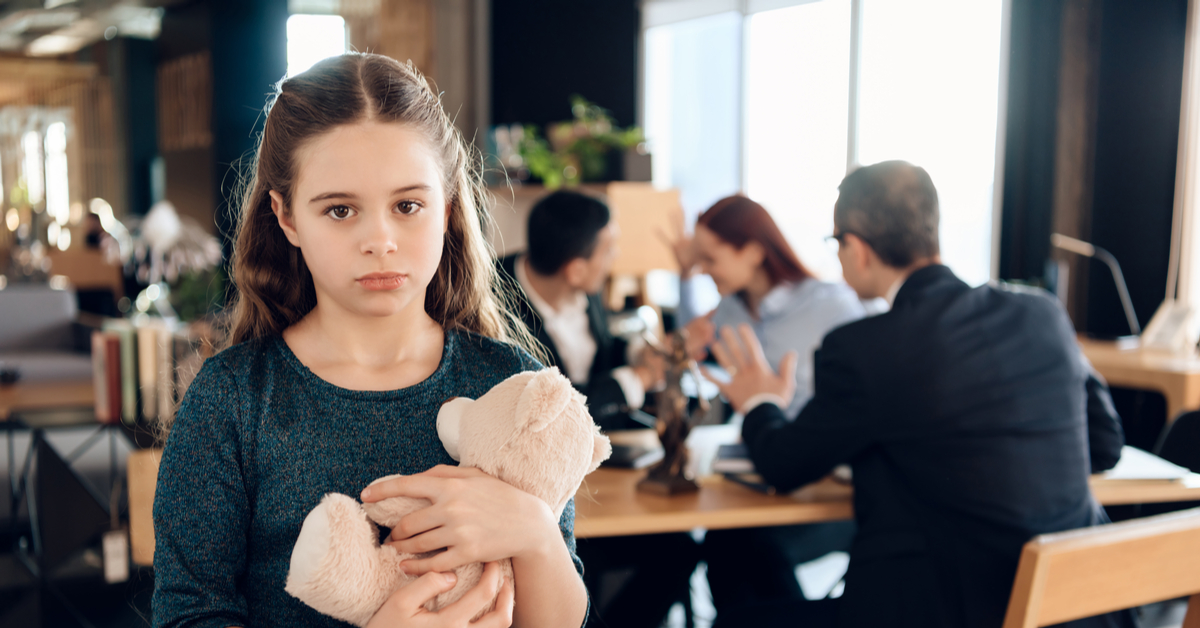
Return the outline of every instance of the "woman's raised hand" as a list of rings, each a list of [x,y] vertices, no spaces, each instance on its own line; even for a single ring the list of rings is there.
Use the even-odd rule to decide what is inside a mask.
[[[514,603],[514,590],[511,583],[503,581],[499,564],[490,561],[485,566],[480,582],[455,602],[435,612],[426,611],[422,606],[434,597],[451,589],[456,582],[454,573],[429,572],[394,593],[375,614],[366,628],[463,628],[470,626],[474,628],[506,628],[511,625]],[[480,610],[491,604],[493,599],[497,601],[496,608],[483,616],[476,623],[468,623]]]
[[[703,316],[694,319],[683,327],[686,333],[685,348],[690,358],[697,361],[702,361],[707,355],[709,347],[715,340],[716,328],[712,321],[715,310]]]
[[[394,478],[368,487],[362,494],[363,502],[373,502],[397,495],[429,499],[430,506],[406,515],[392,531],[388,542],[401,552],[417,554],[445,548],[445,551],[428,558],[404,561],[401,566],[409,575],[449,571],[461,565],[478,562],[491,562],[506,558],[532,558],[550,554],[555,549],[552,543],[563,543],[558,522],[550,508],[545,502],[475,468],[440,465],[422,473]]]
[[[679,265],[681,279],[687,279],[695,272],[698,261],[693,239],[686,231],[684,216],[682,208],[678,206],[671,214],[671,233],[667,233],[660,228],[657,233],[659,238],[668,246],[673,253]]]

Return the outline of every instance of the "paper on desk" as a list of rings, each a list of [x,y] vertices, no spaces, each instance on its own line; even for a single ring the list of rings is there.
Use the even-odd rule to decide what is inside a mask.
[[[1191,473],[1188,469],[1174,464],[1147,452],[1130,446],[1123,446],[1120,459],[1114,468],[1101,474],[1105,479],[1122,480],[1164,480],[1168,481],[1181,479]]]

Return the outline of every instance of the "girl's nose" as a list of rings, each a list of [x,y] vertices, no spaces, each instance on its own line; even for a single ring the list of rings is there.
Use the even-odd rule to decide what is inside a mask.
[[[363,221],[362,226],[364,230],[360,245],[360,252],[365,255],[375,255],[382,256],[395,252],[398,248],[394,226],[390,222],[385,212],[383,216],[377,215],[371,220]]]

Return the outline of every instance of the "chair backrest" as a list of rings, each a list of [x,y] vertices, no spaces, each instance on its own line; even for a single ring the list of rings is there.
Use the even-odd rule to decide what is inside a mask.
[[[152,513],[157,476],[162,455],[162,449],[143,449],[131,453],[127,462],[127,470],[130,529],[130,546],[133,560],[137,565],[149,566],[153,564],[155,541]]]
[[[1035,537],[1023,549],[1003,628],[1036,628],[1179,597],[1192,596],[1183,628],[1200,628],[1200,512],[1200,508],[1158,516]]]

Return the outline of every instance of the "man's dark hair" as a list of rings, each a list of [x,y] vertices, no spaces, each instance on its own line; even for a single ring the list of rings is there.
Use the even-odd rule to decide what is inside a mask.
[[[939,255],[939,210],[937,192],[930,177],[924,169],[903,161],[896,160],[860,167],[846,176],[839,186],[839,197],[835,205],[834,223],[838,232],[854,234],[871,246],[885,264],[895,268],[906,268],[919,259]]]
[[[593,197],[571,191],[557,191],[539,200],[532,209],[528,219],[527,233],[528,241],[528,259],[534,270],[541,275],[553,275],[574,258],[589,258],[594,251],[598,241],[599,232],[609,224],[611,216],[609,207],[603,202]]]

